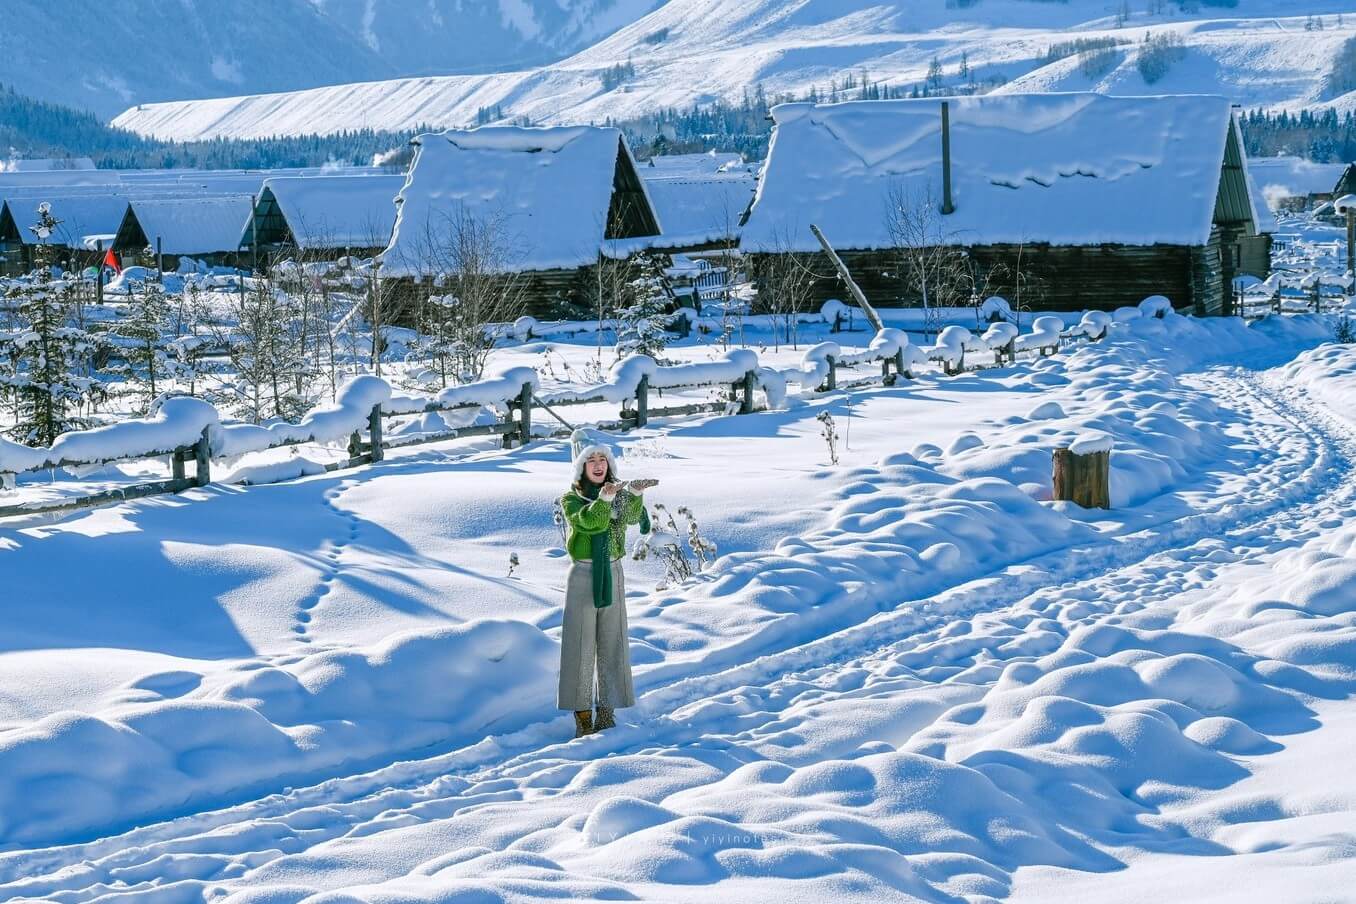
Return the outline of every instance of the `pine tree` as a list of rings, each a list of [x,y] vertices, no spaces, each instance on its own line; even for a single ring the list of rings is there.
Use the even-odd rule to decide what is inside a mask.
[[[653,255],[647,253],[637,256],[632,263],[633,275],[626,285],[627,302],[616,311],[618,358],[633,354],[646,355],[659,360],[667,344],[666,315],[669,299],[665,291],[662,263]]]
[[[55,277],[52,266],[57,256],[56,247],[49,241],[60,222],[52,216],[48,203],[38,207],[39,221],[29,229],[39,240],[35,247],[36,270],[10,292],[26,328],[7,338],[15,371],[7,377],[17,396],[16,423],[10,434],[20,442],[47,447],[63,432],[88,427],[91,423],[87,415],[94,404],[106,397],[102,386],[91,374],[90,359],[100,345],[98,338],[68,323],[69,310],[76,291],[69,279]]]
[[[157,395],[166,388],[166,380],[176,363],[167,355],[166,332],[170,316],[170,306],[162,285],[158,280],[147,279],[139,291],[130,294],[126,315],[113,329],[113,335],[127,342],[124,352],[126,363],[123,367],[114,369],[114,373],[121,373],[129,383],[145,388],[145,404],[141,406],[143,411],[149,411]]]
[[[926,79],[926,83],[929,89],[934,92],[939,92],[942,86],[942,82],[943,76],[941,63],[938,57],[934,55],[929,64]]]

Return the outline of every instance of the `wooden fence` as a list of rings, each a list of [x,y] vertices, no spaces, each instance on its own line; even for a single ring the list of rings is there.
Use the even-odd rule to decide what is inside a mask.
[[[646,426],[651,419],[678,417],[724,411],[734,415],[759,412],[756,395],[760,388],[769,389],[760,378],[789,377],[794,383],[812,379],[818,392],[842,390],[868,385],[894,385],[901,377],[913,378],[911,361],[919,359],[900,346],[882,355],[865,352],[821,356],[822,368],[778,371],[765,368],[747,368],[735,379],[698,380],[654,386],[648,374],[640,377],[630,391],[619,395],[616,386],[601,385],[598,392],[537,394],[530,379],[517,384],[515,394],[493,400],[441,402],[432,398],[419,407],[410,406],[406,397],[396,406],[375,405],[367,409],[348,437],[346,457],[322,466],[329,472],[382,461],[387,451],[423,444],[483,436],[501,436],[504,448],[532,441],[535,410],[540,408],[562,425],[547,436],[568,435],[574,427],[555,411],[560,408],[621,402],[616,420],[591,422],[588,426],[619,432]],[[5,486],[14,487],[19,474],[65,467],[85,467],[169,456],[171,478],[100,491],[83,496],[0,506],[0,518],[69,511],[206,486],[212,481],[212,426],[204,427],[194,442],[94,460],[50,459],[32,467],[0,473]],[[426,414],[479,410],[491,404],[502,406],[505,412],[495,423],[470,425],[410,436],[389,436],[384,423],[394,418]],[[654,406],[655,396],[670,392],[687,392],[714,389],[721,397],[711,401]],[[248,450],[263,451],[324,441],[319,434],[299,436],[294,428],[287,437]],[[878,372],[847,381],[840,380],[840,373],[865,366],[878,367]],[[996,364],[1015,357],[1011,343],[994,351]],[[1101,338],[1076,329],[1065,334],[1063,338]],[[1048,345],[1031,346],[1043,356],[1053,350]],[[195,465],[190,477],[188,463]]]

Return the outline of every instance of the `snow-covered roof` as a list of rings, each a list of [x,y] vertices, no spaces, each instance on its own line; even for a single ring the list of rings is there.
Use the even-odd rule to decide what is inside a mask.
[[[404,175],[384,175],[285,177],[268,179],[263,186],[273,197],[286,221],[297,246],[303,248],[385,247],[390,239],[396,216],[395,199],[405,182]]]
[[[649,181],[656,178],[698,178],[729,171],[748,169],[741,154],[728,152],[722,153],[713,150],[705,153],[655,156],[639,165],[641,177]]]
[[[541,128],[487,127],[469,131],[452,130],[418,137],[416,156],[397,202],[397,217],[390,245],[383,254],[383,275],[398,277],[427,275],[440,267],[427,247],[457,216],[469,216],[480,222],[501,224],[509,266],[523,270],[571,269],[593,263],[603,248],[619,155],[633,168],[635,163],[618,129],[593,127]],[[643,180],[635,179],[639,202],[643,201],[646,217],[652,219],[653,208],[644,192]]]
[[[165,199],[132,199],[128,215],[134,216],[142,231],[148,244],[153,246],[159,237],[163,253],[178,255],[205,254],[238,250],[245,225],[252,213],[252,200],[249,194]]]
[[[968,96],[949,99],[954,213],[940,218],[940,230],[960,244],[1039,243],[1078,245],[1106,243],[1203,245],[1210,234],[1232,115],[1228,99],[1203,95],[1130,98],[1084,93]],[[756,200],[740,241],[745,250],[819,250],[808,226],[816,223],[839,249],[872,249],[892,246],[886,211],[892,192],[917,204],[928,195],[938,205],[942,196],[940,101],[930,99],[781,105],[773,109],[775,131]]]
[[[735,238],[739,235],[739,224],[754,194],[757,183],[752,173],[743,173],[736,176],[717,176],[682,178],[659,178],[646,180],[647,190],[663,225],[662,245],[669,247],[695,246]]]
[[[84,248],[84,236],[116,232],[128,207],[127,199],[106,194],[65,196],[48,194],[3,199],[3,203],[8,207],[20,241],[24,244],[34,244],[39,241],[29,227],[38,222],[37,207],[42,203],[49,203],[52,217],[60,221],[50,242],[69,248]]]

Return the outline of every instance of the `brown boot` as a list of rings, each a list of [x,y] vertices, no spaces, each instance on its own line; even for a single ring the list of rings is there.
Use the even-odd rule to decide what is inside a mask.
[[[606,729],[616,727],[614,708],[599,705],[597,708],[597,714],[594,724],[594,732]]]
[[[595,729],[593,723],[592,712],[589,710],[574,711],[575,725],[576,725],[575,738],[583,737],[583,736],[594,733]]]

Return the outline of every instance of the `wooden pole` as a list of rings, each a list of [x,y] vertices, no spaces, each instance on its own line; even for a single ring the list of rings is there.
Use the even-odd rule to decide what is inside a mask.
[[[949,102],[943,101],[941,105],[942,168],[943,172],[943,200],[941,210],[942,215],[951,215],[955,209],[952,197],[951,159],[949,117]]]
[[[877,331],[884,329],[884,325],[879,315],[867,300],[865,296],[838,255],[820,229],[812,223],[809,228],[820,243],[826,254],[846,284],[853,297]]]
[[[182,481],[186,479],[185,466],[185,459],[189,449],[182,447],[175,449],[172,458],[172,479],[177,482]]]
[[[1346,229],[1347,269],[1356,278],[1356,207],[1350,206],[1345,207]],[[1356,283],[1350,288],[1349,294],[1356,295]]]
[[[163,266],[162,243],[161,237],[157,235],[156,243],[157,279],[163,283]]]
[[[519,421],[520,425],[519,440],[521,445],[527,445],[531,439],[531,419],[533,403],[533,391],[530,383],[524,383],[519,396]]]
[[[383,429],[381,409],[379,404],[373,406],[368,417],[371,459],[374,463],[383,460],[384,456],[383,441]]]
[[[98,256],[98,260],[96,266],[96,303],[103,304],[104,292],[103,274],[104,266],[104,251],[103,240],[101,239],[96,242]]]
[[[837,368],[837,363],[835,357],[831,355],[825,357],[828,367],[828,371],[824,386],[826,391],[831,391],[836,390],[837,386],[836,372]]]
[[[754,412],[754,395],[757,383],[755,371],[747,371],[743,378],[740,414],[748,414]]]
[[[210,450],[209,428],[205,427],[199,440],[194,447],[196,470],[195,484],[199,487],[206,487],[211,481]]]
[[[649,382],[648,375],[642,375],[637,385],[636,398],[636,421],[637,427],[645,427],[648,421],[648,396]]]

